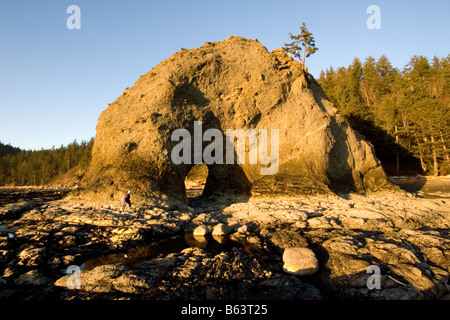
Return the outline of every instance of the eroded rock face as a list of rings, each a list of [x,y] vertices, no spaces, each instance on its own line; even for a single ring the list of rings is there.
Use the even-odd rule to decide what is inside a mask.
[[[224,41],[206,44],[200,48],[180,51],[156,66],[149,72],[141,77],[101,114],[98,121],[92,161],[84,181],[87,190],[108,197],[119,197],[128,190],[132,190],[136,197],[150,197],[163,194],[186,201],[184,179],[194,164],[194,140],[192,144],[191,163],[174,164],[171,158],[172,150],[179,142],[170,140],[175,129],[186,129],[194,138],[194,121],[202,122],[201,134],[210,129],[219,129],[225,138],[226,130],[266,130],[270,138],[272,129],[277,129],[279,134],[279,161],[275,175],[261,175],[262,163],[250,164],[248,159],[242,164],[226,164],[226,152],[224,143],[223,164],[209,164],[204,196],[229,192],[242,194],[261,193],[307,193],[332,190],[359,191],[373,190],[389,184],[372,147],[339,116],[311,75],[304,72],[300,64],[278,49],[270,52],[257,41],[238,37],[231,37]],[[201,146],[203,152],[212,142],[205,140]]]

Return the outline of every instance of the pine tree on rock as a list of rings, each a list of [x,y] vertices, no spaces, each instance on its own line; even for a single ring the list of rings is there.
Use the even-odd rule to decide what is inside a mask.
[[[293,35],[289,33],[292,42],[283,44],[286,45],[282,49],[286,52],[293,55],[300,60],[304,68],[306,69],[305,61],[311,54],[315,53],[318,49],[315,45],[315,41],[312,33],[308,31],[304,22],[303,23],[300,29],[301,33],[297,35]]]

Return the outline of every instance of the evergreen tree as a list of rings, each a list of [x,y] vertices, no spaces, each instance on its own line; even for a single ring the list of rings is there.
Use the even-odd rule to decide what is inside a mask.
[[[402,71],[393,68],[387,57],[383,55],[377,61],[372,57],[367,57],[362,67],[359,59],[355,58],[347,68],[341,67],[336,70],[331,67],[320,74],[318,81],[331,101],[352,127],[364,135],[374,146],[378,156],[387,170],[391,174],[397,174],[402,170],[401,165],[406,166],[410,163],[417,163],[427,174],[450,174],[450,158],[448,141],[450,137],[450,55],[444,58],[432,57],[431,62],[424,56],[414,56]],[[411,157],[411,152],[416,158]]]
[[[58,175],[66,172],[72,168],[78,165],[83,169],[87,169],[89,165],[91,158],[92,147],[94,142],[94,137],[88,142],[83,141],[79,144],[76,140],[65,147],[63,146],[57,149],[54,148],[47,150],[42,149],[37,151],[23,151],[13,154],[9,153],[0,157],[0,185],[45,185]]]
[[[303,21],[300,31],[302,33],[295,35],[289,34],[292,42],[285,44],[283,48],[284,51],[293,55],[300,60],[303,66],[305,67],[305,59],[309,57],[310,55],[315,53],[319,49],[315,45],[315,41],[312,33],[308,31],[304,22]]]
[[[10,154],[16,154],[20,152],[21,150],[20,148],[16,148],[11,146],[10,144],[6,145],[0,142],[0,157]]]
[[[366,60],[363,67],[363,78],[361,86],[362,95],[365,102],[372,114],[377,114],[381,95],[382,93],[382,79],[377,71],[375,59],[373,57],[369,56]]]

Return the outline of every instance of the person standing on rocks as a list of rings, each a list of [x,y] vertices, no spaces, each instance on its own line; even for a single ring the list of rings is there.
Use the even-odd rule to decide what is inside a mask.
[[[131,202],[130,197],[131,191],[128,191],[128,192],[125,196],[123,200],[123,204],[122,208],[120,212],[123,213],[125,211],[126,205],[127,203],[131,209]]]

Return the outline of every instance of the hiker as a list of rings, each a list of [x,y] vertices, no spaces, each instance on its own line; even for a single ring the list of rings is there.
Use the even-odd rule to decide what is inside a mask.
[[[131,204],[130,197],[131,191],[128,191],[128,192],[125,196],[123,200],[123,206],[120,212],[124,212],[126,207],[126,204],[128,204],[131,209]]]

